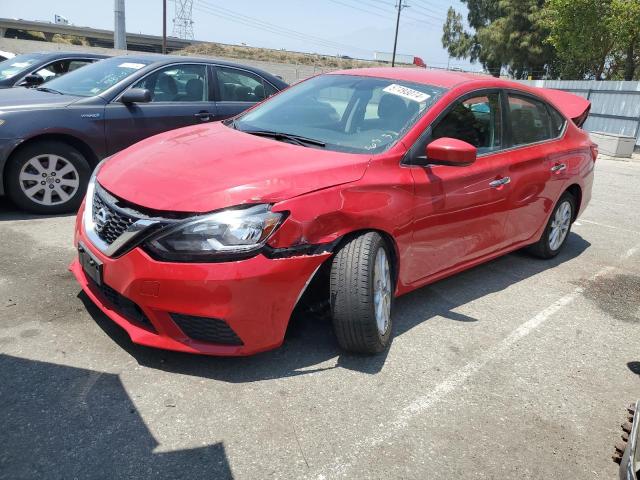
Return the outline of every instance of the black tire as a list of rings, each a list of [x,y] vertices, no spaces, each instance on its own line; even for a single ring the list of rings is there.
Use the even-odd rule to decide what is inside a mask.
[[[66,143],[58,141],[39,141],[25,146],[19,150],[9,159],[5,173],[5,189],[8,195],[17,206],[27,211],[39,214],[58,214],[72,212],[77,210],[85,194],[91,171],[88,161],[77,149]],[[23,188],[27,189],[32,186],[36,186],[37,182],[28,181],[21,183],[20,178],[21,171],[29,161],[35,157],[42,156],[44,164],[48,164],[47,155],[54,155],[63,159],[56,164],[64,166],[64,162],[68,162],[75,168],[75,172],[71,172],[64,177],[50,178],[43,178],[41,183],[47,180],[58,182],[77,178],[78,184],[77,188],[64,186],[65,191],[60,194],[70,193],[71,197],[63,199],[51,185],[43,183],[43,189],[49,187],[53,191],[49,193],[51,204],[42,204],[37,201],[45,201],[44,197],[45,191],[41,190],[37,195],[42,195],[41,199],[36,197],[32,198],[26,194]],[[53,186],[60,188],[57,184]]]
[[[339,343],[343,349],[351,352],[371,354],[377,353],[385,349],[391,341],[392,323],[390,314],[384,333],[380,332],[377,324],[374,299],[374,273],[376,257],[380,248],[384,251],[389,269],[390,294],[388,300],[391,309],[395,286],[392,259],[388,246],[379,233],[369,232],[352,239],[342,246],[333,258],[330,276],[330,304],[334,330]]]
[[[576,208],[576,199],[571,193],[566,192],[560,197],[553,210],[540,240],[527,248],[528,252],[535,256],[544,259],[549,259],[555,257],[563,248],[570,233],[572,224],[575,218]],[[555,219],[556,214],[563,204],[568,203],[571,209],[570,216],[570,221],[567,232],[559,246],[553,249],[550,243],[550,238],[552,231],[552,225]]]

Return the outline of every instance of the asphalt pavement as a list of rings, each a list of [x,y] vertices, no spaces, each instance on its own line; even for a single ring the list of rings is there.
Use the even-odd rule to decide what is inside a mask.
[[[592,203],[575,225],[563,254],[548,262],[517,252],[401,297],[395,305],[395,338],[388,352],[371,358],[341,353],[327,320],[295,318],[282,348],[250,358],[215,358],[173,353],[137,346],[85,297],[66,268],[75,254],[72,242],[74,216],[39,218],[21,213],[0,198],[0,479],[48,478],[331,479],[612,479],[618,474],[611,457],[628,404],[640,397],[640,162],[600,159],[597,163]]]

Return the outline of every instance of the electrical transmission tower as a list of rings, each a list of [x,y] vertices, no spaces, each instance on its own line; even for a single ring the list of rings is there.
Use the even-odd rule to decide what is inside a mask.
[[[193,4],[193,0],[174,0],[175,8],[175,13],[173,21],[173,36],[178,38],[190,40],[194,39],[192,14]]]

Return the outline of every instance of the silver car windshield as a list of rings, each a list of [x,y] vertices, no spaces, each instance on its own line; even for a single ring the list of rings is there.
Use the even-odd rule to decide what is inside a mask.
[[[288,89],[236,119],[233,123],[233,127],[248,133],[263,134],[270,133],[273,138],[287,141],[294,137],[310,147],[357,153],[378,153],[386,150],[398,140],[437,100],[445,90],[435,86],[374,77],[334,74],[316,77]]]

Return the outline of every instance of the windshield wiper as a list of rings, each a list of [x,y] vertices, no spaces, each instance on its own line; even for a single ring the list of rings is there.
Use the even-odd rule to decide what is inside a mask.
[[[324,147],[327,145],[323,142],[318,140],[305,137],[293,134],[264,130],[242,130],[246,133],[254,135],[267,137],[272,138],[279,141],[289,141],[292,143],[302,146],[306,146],[311,145],[319,147]]]
[[[59,91],[46,87],[39,87],[35,90],[51,93],[55,93],[58,94],[63,95],[63,93]]]

